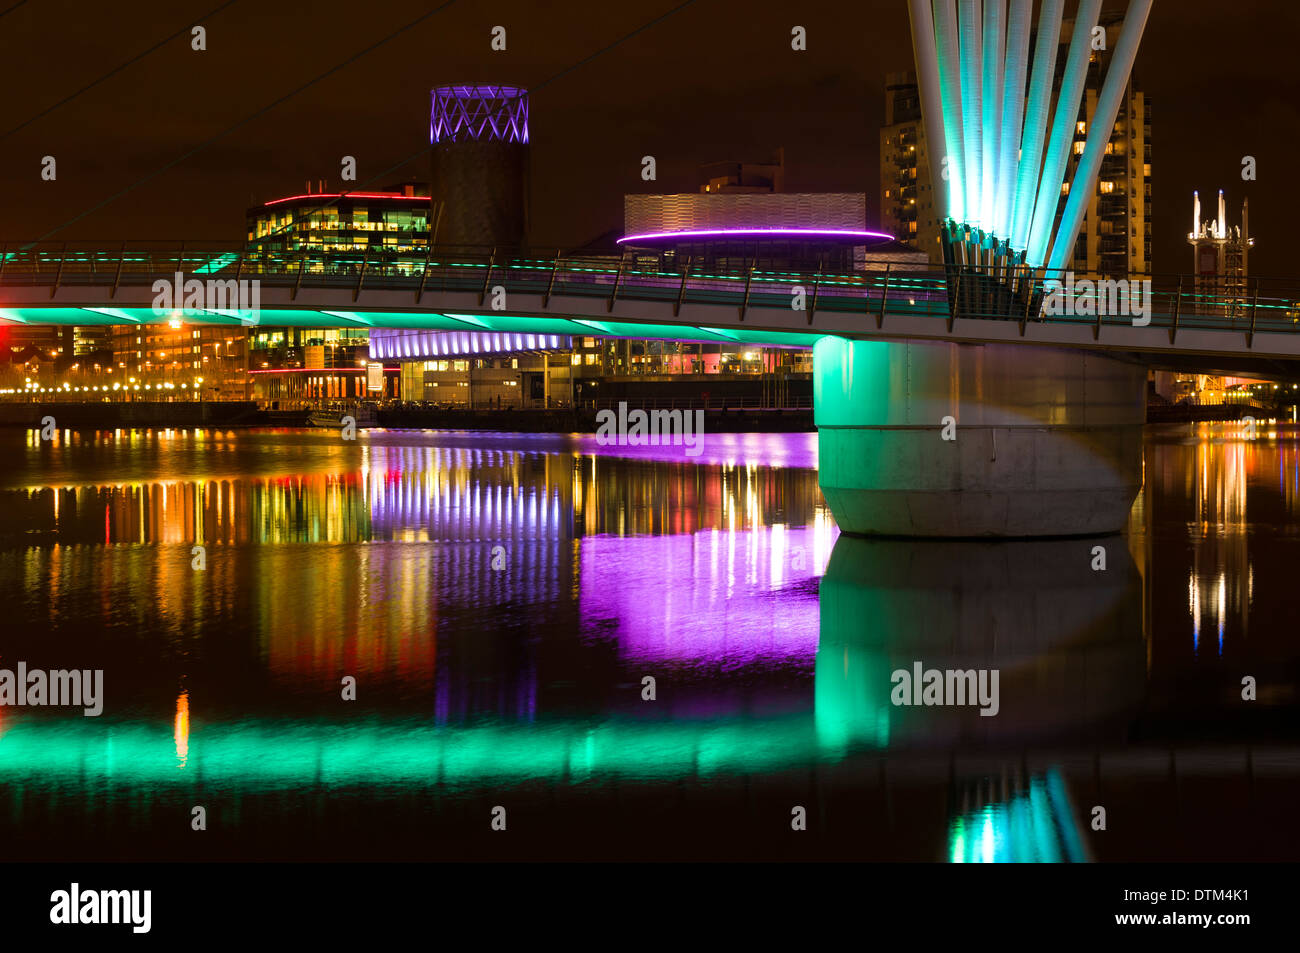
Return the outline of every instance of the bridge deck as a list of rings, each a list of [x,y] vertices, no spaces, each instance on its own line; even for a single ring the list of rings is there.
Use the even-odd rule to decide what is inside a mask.
[[[34,324],[143,324],[165,322],[173,313],[155,309],[155,281],[174,280],[177,272],[202,281],[257,281],[257,314],[230,299],[204,300],[217,306],[182,311],[187,323],[328,327],[385,327],[732,341],[805,347],[824,334],[869,338],[950,340],[973,343],[1002,342],[1092,348],[1141,354],[1154,363],[1180,363],[1186,358],[1231,358],[1239,364],[1300,358],[1300,307],[1286,282],[1252,278],[1250,285],[1218,294],[1195,293],[1192,278],[1153,277],[1150,294],[1139,299],[1092,290],[1078,295],[1070,314],[953,313],[948,289],[955,273],[938,266],[867,263],[868,270],[844,274],[809,274],[754,268],[725,273],[684,267],[679,271],[654,270],[627,258],[501,256],[482,251],[432,255],[340,253],[283,256],[214,250],[0,250],[0,321]],[[1130,314],[1138,303],[1149,304],[1149,325]],[[493,310],[496,288],[504,289],[504,308]],[[1046,276],[1040,270],[1033,279],[1041,290]]]

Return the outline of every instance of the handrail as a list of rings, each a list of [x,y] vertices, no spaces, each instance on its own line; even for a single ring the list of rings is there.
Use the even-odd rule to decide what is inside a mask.
[[[609,301],[650,301],[671,304],[678,314],[685,306],[730,305],[746,316],[756,308],[788,307],[790,287],[801,284],[815,288],[812,313],[854,313],[880,325],[885,314],[1009,320],[1006,312],[981,311],[975,295],[958,298],[956,284],[981,273],[974,268],[868,259],[861,270],[828,273],[823,266],[804,272],[771,266],[752,258],[725,269],[698,257],[682,266],[633,254],[552,253],[459,246],[420,247],[396,253],[378,245],[326,252],[308,249],[273,252],[189,242],[182,253],[150,243],[124,242],[106,252],[102,243],[5,243],[0,254],[0,287],[50,287],[51,297],[65,299],[78,288],[103,287],[107,299],[117,298],[121,289],[170,278],[192,260],[203,263],[203,277],[210,281],[257,280],[265,287],[291,288],[294,299],[302,286],[345,288],[356,298],[373,290],[405,289],[420,299],[436,280],[442,291],[483,294],[491,282],[503,284],[508,292],[538,294],[552,308],[551,297],[599,297]],[[1223,276],[1137,275],[1126,278],[1076,275],[1077,310],[1062,314],[1029,312],[1035,291],[1047,288],[1061,272],[1028,269],[1019,280],[1025,288],[1024,307],[1011,319],[1022,326],[1027,318],[1090,325],[1097,335],[1102,324],[1127,324],[1124,315],[1101,314],[1097,302],[1144,300],[1151,310],[1151,325],[1170,331],[1233,330],[1238,315],[1249,313],[1248,347],[1258,333],[1300,333],[1300,278],[1252,277],[1253,289],[1245,280]],[[1129,281],[1152,282],[1137,295]]]

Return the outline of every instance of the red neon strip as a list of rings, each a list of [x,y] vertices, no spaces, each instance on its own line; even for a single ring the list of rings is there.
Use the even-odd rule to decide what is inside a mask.
[[[264,203],[264,207],[304,199],[346,198],[402,199],[421,202],[430,202],[430,196],[409,196],[398,193],[321,193],[292,196]]]

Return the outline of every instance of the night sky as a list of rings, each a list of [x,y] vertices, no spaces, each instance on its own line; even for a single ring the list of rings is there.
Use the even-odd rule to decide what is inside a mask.
[[[870,224],[878,214],[878,140],[885,73],[911,68],[910,36],[904,0],[857,2],[696,0],[606,53],[572,67],[679,5],[673,0],[586,3],[537,0],[459,0],[131,192],[49,236],[54,240],[200,239],[240,241],[246,206],[300,191],[308,179],[338,191],[341,156],[356,156],[360,183],[426,146],[430,87],[448,82],[495,82],[537,88],[532,97],[533,240],[538,246],[576,246],[621,225],[623,193],[695,191],[701,162],[762,159],[784,146],[789,191],[866,191]],[[0,18],[0,64],[6,93],[0,130],[0,177],[5,187],[1,238],[13,241],[41,237],[439,5],[409,0],[287,3],[241,0],[207,18],[221,0],[106,4],[31,0]],[[1244,195],[1251,199],[1254,274],[1289,276],[1300,272],[1284,251],[1300,104],[1300,3],[1197,0],[1157,0],[1137,64],[1138,83],[1153,99],[1154,266],[1157,272],[1188,271],[1191,191],[1199,187],[1211,213],[1218,188],[1226,188],[1232,224]],[[17,132],[4,133],[183,27],[185,32],[107,81]],[[368,186],[429,177],[425,155]],[[201,22],[207,29],[207,52],[192,52],[188,27]],[[808,52],[790,50],[790,29],[795,23],[808,28]],[[657,157],[658,182],[641,182],[640,158]],[[1258,182],[1241,181],[1241,156],[1258,158]],[[40,181],[41,157],[56,156],[58,180]],[[507,27],[507,51],[490,50],[490,30]]]

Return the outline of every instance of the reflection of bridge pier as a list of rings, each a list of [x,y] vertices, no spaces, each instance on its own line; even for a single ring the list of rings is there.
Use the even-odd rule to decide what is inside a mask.
[[[1089,733],[1108,718],[1132,708],[1145,691],[1145,647],[1142,637],[1142,582],[1121,537],[1009,542],[886,541],[840,536],[820,587],[821,626],[816,669],[816,720],[820,742],[831,749],[857,745],[903,749],[933,748],[959,743],[997,745]],[[999,714],[981,717],[977,706],[902,707],[891,703],[891,672],[910,669],[917,662],[936,670],[999,670]],[[1106,548],[1108,569],[1091,570],[1093,546]]]

